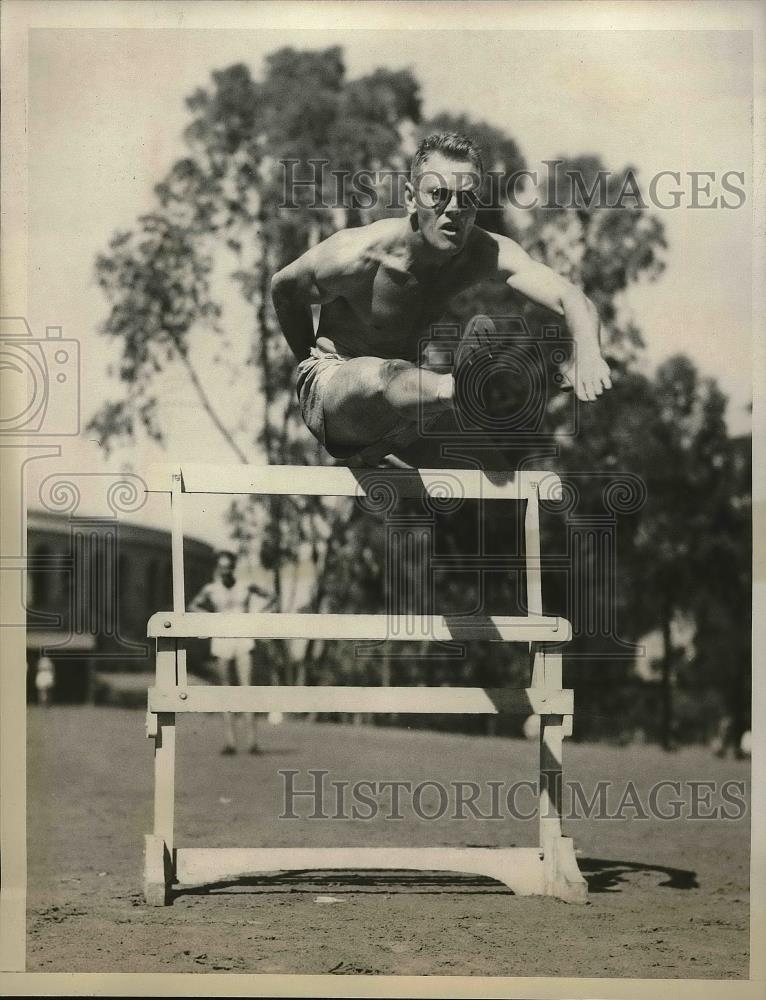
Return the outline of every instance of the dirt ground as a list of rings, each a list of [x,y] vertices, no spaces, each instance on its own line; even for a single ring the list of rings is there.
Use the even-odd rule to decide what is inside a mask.
[[[706,819],[667,821],[637,818],[568,820],[564,832],[573,837],[590,895],[585,907],[547,898],[518,898],[499,883],[471,876],[406,873],[339,873],[264,877],[183,890],[166,908],[146,908],[141,893],[143,835],[151,828],[152,744],[143,737],[144,713],[126,709],[58,706],[30,709],[28,731],[28,972],[214,972],[689,978],[746,978],[748,974],[749,812],[740,820]],[[503,781],[535,777],[533,746],[520,741],[289,721],[277,726],[260,723],[263,755],[220,756],[220,719],[191,716],[180,720],[176,824],[177,846],[425,845],[534,845],[536,831],[533,823],[507,819],[423,820],[403,808],[404,820],[280,820],[283,782],[279,768],[297,769],[300,787],[308,784],[308,768],[326,768],[329,780]],[[654,747],[617,748],[568,742],[564,777],[582,782],[591,795],[599,780],[611,780],[619,790],[632,779],[645,805],[650,785],[660,780],[680,781],[688,803],[690,781],[749,781],[749,762],[719,760],[701,748],[666,754]]]

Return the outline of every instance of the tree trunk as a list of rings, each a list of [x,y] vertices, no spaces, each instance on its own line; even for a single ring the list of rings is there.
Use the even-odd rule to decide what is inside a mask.
[[[673,681],[673,651],[671,633],[672,612],[666,612],[662,624],[662,637],[663,651],[661,663],[661,687],[660,738],[662,747],[667,751],[675,749],[674,730]]]

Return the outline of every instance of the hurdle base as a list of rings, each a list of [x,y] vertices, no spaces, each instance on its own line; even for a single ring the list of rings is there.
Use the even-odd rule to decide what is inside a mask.
[[[163,839],[159,836],[148,833],[145,837],[144,862],[144,895],[146,903],[151,906],[164,906],[169,904],[171,896],[171,887],[175,877],[172,855]]]
[[[170,902],[172,885],[184,886],[201,885],[285,872],[370,871],[418,871],[426,873],[448,872],[479,875],[499,881],[520,896],[549,895],[571,903],[585,903],[587,896],[587,886],[578,869],[571,840],[562,837],[547,859],[541,848],[230,848],[182,848],[170,853],[161,838],[148,834],[146,842],[145,894],[148,905],[164,906]]]
[[[579,869],[572,839],[563,835],[554,840],[551,849],[546,852],[544,864],[545,872],[545,895],[550,895],[571,903],[584,904],[587,900],[588,890],[587,883]]]

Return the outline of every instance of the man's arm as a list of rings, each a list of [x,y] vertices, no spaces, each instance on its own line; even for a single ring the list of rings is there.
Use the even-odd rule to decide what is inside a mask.
[[[326,303],[338,297],[340,293],[339,284],[345,272],[343,251],[347,240],[344,233],[337,233],[310,249],[300,257],[275,274],[271,283],[272,299],[282,331],[296,359],[301,361],[308,357],[315,340],[311,306]]]
[[[193,612],[204,612],[215,611],[215,608],[208,593],[208,585],[205,585],[202,589],[192,600],[188,606],[188,611]]]
[[[276,607],[277,603],[276,595],[265,590],[256,584],[254,583],[250,583],[248,588],[251,595],[254,594],[264,599],[268,599],[266,603],[262,606],[261,611],[266,611]]]
[[[596,307],[583,291],[545,265],[535,261],[515,241],[499,236],[494,236],[498,246],[497,276],[505,279],[508,286],[530,300],[549,309],[564,318],[575,345],[573,358],[560,369],[565,381],[565,387],[572,387],[580,400],[593,401],[606,389],[611,388],[609,369],[601,354],[600,339],[600,321]]]

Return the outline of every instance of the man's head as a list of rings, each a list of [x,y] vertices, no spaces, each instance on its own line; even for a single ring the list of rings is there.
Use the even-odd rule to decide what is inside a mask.
[[[427,243],[435,249],[459,251],[465,243],[476,216],[477,198],[483,174],[483,165],[480,150],[471,139],[456,133],[434,133],[421,140],[413,159],[410,180],[406,186],[406,206],[412,222]]]
[[[224,581],[230,581],[234,579],[234,573],[237,561],[236,555],[232,552],[228,550],[222,550],[217,553],[215,574],[220,579]]]

